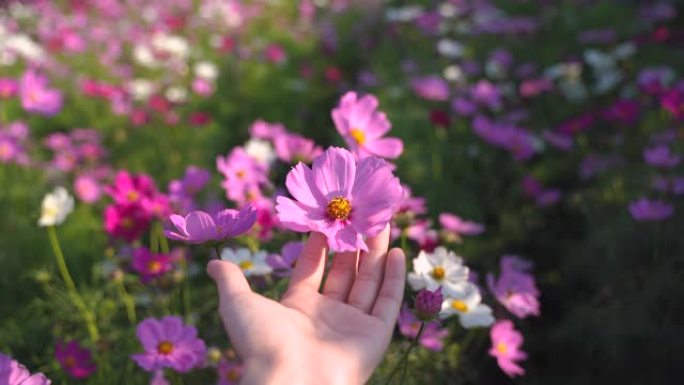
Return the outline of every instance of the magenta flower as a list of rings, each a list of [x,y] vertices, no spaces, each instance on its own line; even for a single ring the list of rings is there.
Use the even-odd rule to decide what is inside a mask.
[[[205,341],[197,337],[197,328],[184,324],[180,316],[166,316],[160,320],[153,318],[148,318],[139,323],[136,329],[137,336],[144,349],[144,353],[138,353],[130,356],[136,363],[145,370],[152,372],[166,368],[171,368],[182,373],[186,372],[203,364],[206,353]]]
[[[648,148],[644,150],[644,159],[646,163],[653,166],[667,168],[671,168],[677,166],[681,161],[681,156],[674,154],[671,150],[669,146],[665,145],[659,145],[654,147]]]
[[[316,145],[314,141],[297,134],[288,133],[284,133],[276,136],[273,141],[277,157],[282,161],[288,163],[294,163],[303,162],[308,164],[323,151],[321,147]]]
[[[268,184],[267,171],[264,165],[248,155],[244,149],[236,146],[228,156],[224,157],[219,156],[216,162],[218,171],[224,175],[225,179],[222,185],[227,193],[227,197],[240,205],[244,204],[253,200],[254,190],[258,190],[260,186]]]
[[[431,75],[430,76],[418,77],[411,80],[411,87],[418,96],[429,101],[446,101],[449,97],[449,86],[447,82],[439,76]]]
[[[67,343],[63,342],[57,344],[55,351],[55,355],[63,370],[76,379],[83,379],[88,377],[96,371],[96,366],[92,359],[92,354],[88,349],[84,348],[76,341],[71,341]]]
[[[332,147],[314,160],[311,168],[300,163],[289,172],[286,179],[286,187],[295,200],[281,196],[277,198],[277,206],[278,218],[284,227],[300,232],[317,231],[326,235],[329,247],[334,251],[369,250],[362,237],[376,235],[386,227],[402,198],[403,191],[398,179],[393,175],[390,166],[384,161],[375,157],[364,158],[357,163],[351,153],[345,149]]]
[[[656,200],[651,200],[644,197],[631,203],[628,208],[631,215],[636,221],[660,221],[671,217],[674,213],[674,206],[671,204],[664,201]]]
[[[540,312],[540,305],[538,299],[540,294],[535,282],[534,276],[527,271],[532,264],[513,256],[505,256],[500,260],[501,270],[498,280],[495,281],[493,274],[487,274],[487,282],[489,289],[499,302],[507,309],[516,316],[520,318],[525,318],[530,315],[539,316]]]
[[[45,377],[42,373],[31,374],[26,368],[15,360],[8,356],[0,353],[0,384],[5,385],[50,385],[51,381]]]
[[[602,115],[604,119],[630,125],[635,123],[639,119],[640,113],[640,105],[638,101],[630,100],[617,100],[614,104],[604,111]]]
[[[684,92],[677,89],[673,89],[668,91],[662,96],[661,100],[661,104],[663,108],[671,114],[677,119],[684,119]]]
[[[449,334],[449,330],[446,328],[440,328],[440,324],[438,320],[425,323],[423,332],[419,340],[420,345],[432,351],[441,351],[444,345],[443,340]],[[399,330],[402,335],[413,340],[417,336],[421,323],[421,322],[408,307],[407,305],[404,305],[401,310],[398,319]]]
[[[492,341],[492,346],[489,351],[489,354],[497,359],[497,364],[509,377],[513,377],[525,374],[525,370],[517,364],[517,361],[526,360],[527,354],[520,349],[523,342],[523,337],[521,333],[515,329],[513,323],[509,320],[500,320],[490,329],[490,337]]]
[[[0,78],[0,99],[6,99],[14,97],[17,93],[19,87],[18,83],[15,79],[4,77]]]
[[[119,171],[116,176],[114,182],[106,188],[106,192],[111,196],[116,203],[121,204],[136,204],[145,199],[149,199],[157,193],[154,182],[150,176],[144,174],[132,175],[126,171]]]
[[[220,244],[231,238],[238,236],[248,231],[255,223],[257,219],[257,213],[253,206],[247,205],[239,211],[232,209],[225,209],[213,215],[203,211],[193,211],[184,216],[174,214],[169,217],[176,230],[166,230],[165,234],[168,238],[193,244],[211,243]]]
[[[403,151],[403,142],[397,138],[383,138],[382,136],[389,132],[391,125],[385,114],[377,110],[378,104],[377,98],[371,94],[358,98],[356,92],[347,92],[340,100],[338,107],[332,110],[332,118],[338,131],[343,137],[356,157],[360,159],[373,155],[391,159],[399,157]]]
[[[161,277],[173,269],[173,264],[174,258],[168,255],[162,254],[156,254],[144,247],[140,247],[133,251],[131,266],[140,276],[143,283],[148,283],[152,280]]]
[[[110,205],[105,208],[104,215],[104,222],[105,230],[112,236],[123,239],[130,242],[140,237],[147,229],[150,223],[150,219],[145,212],[142,211],[138,205]]]
[[[471,221],[465,220],[451,213],[443,213],[439,215],[439,221],[443,229],[448,234],[448,238],[452,238],[456,241],[460,241],[462,235],[480,235],[485,229],[484,225]]]
[[[47,116],[51,116],[57,114],[60,110],[62,106],[62,96],[59,90],[48,88],[48,79],[43,75],[41,75],[32,70],[28,70],[22,76],[20,80],[19,90],[22,106],[26,111],[41,114]]]
[[[239,362],[222,359],[219,363],[217,367],[218,382],[217,385],[238,385],[242,376],[243,372],[243,366]]]
[[[441,310],[442,302],[444,301],[444,297],[442,293],[442,288],[438,287],[434,292],[424,288],[417,293],[415,300],[415,316],[422,321],[429,321],[437,317]]]
[[[481,105],[487,106],[491,109],[497,110],[501,108],[501,104],[502,104],[500,92],[496,86],[490,82],[484,79],[475,84],[472,88],[470,92],[472,97],[474,101]]]
[[[282,248],[280,254],[272,254],[267,257],[266,262],[273,268],[275,276],[285,277],[290,276],[297,259],[303,251],[304,243],[300,241],[286,243]]]
[[[588,130],[595,122],[594,114],[590,112],[568,120],[564,122],[558,126],[557,131],[562,134],[569,136],[573,136]]]

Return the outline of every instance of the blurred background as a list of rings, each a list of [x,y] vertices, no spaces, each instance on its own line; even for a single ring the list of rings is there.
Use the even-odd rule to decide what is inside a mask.
[[[329,115],[345,91],[376,95],[392,126],[390,135],[404,140],[404,152],[395,162],[397,176],[428,204],[420,234],[408,239],[413,255],[443,243],[463,257],[485,289],[485,274],[497,271],[501,255],[517,255],[533,262],[542,315],[514,321],[524,337],[526,375],[510,380],[489,355],[488,331],[479,331],[466,343],[464,329],[452,322],[442,350],[416,349],[406,382],[418,384],[584,384],[588,383],[677,384],[684,350],[683,217],[684,174],[681,163],[684,133],[684,22],[681,1],[486,0],[405,1],[291,0],[106,0],[4,1],[0,10],[0,350],[58,383],[77,383],[61,371],[54,355],[56,341],[86,337],[64,291],[44,229],[37,226],[42,196],[60,184],[76,195],[76,208],[58,232],[72,273],[86,303],[93,307],[106,337],[91,345],[102,373],[80,381],[92,384],[150,382],[128,357],[140,348],[121,302],[122,288],[133,296],[140,316],[164,313],[149,304],[174,291],[165,286],[144,287],[121,259],[136,242],[118,239],[105,229],[103,212],[111,200],[105,192],[119,170],[151,175],[158,189],[172,195],[173,185],[191,165],[211,171],[210,184],[197,195],[196,202],[226,202],[215,158],[248,141],[255,120],[278,123],[324,147],[344,144]],[[203,273],[206,256],[194,256],[185,278],[193,285],[196,312],[189,318],[203,327],[199,333],[222,349],[228,347],[216,320],[214,292]],[[464,240],[442,238],[437,218],[447,211],[485,225],[484,234]],[[171,383],[213,383],[216,374],[207,369],[186,378],[170,376]],[[281,186],[289,166],[284,161],[270,169],[272,184]],[[397,354],[409,341],[398,333],[390,355]],[[278,249],[285,237],[261,241],[264,248]],[[515,319],[501,309],[495,309],[496,316]]]

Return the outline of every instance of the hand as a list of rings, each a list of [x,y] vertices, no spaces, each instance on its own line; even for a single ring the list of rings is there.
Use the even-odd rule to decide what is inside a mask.
[[[360,384],[366,381],[381,361],[390,342],[402,300],[405,280],[405,257],[400,248],[389,251],[389,224],[380,234],[367,240],[369,252],[343,252],[334,255],[332,265],[321,293],[319,289],[324,272],[327,253],[326,237],[319,233],[312,233],[296,263],[288,289],[278,302],[252,292],[239,267],[227,261],[211,261],[208,266],[208,272],[218,286],[221,317],[234,347],[246,364],[242,384]]]

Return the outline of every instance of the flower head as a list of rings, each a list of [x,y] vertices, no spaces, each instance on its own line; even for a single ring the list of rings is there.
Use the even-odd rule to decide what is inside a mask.
[[[644,197],[631,203],[628,208],[631,215],[636,221],[658,221],[666,219],[672,216],[674,212],[674,206],[671,204],[664,201],[656,200],[651,200]]]
[[[104,213],[104,226],[106,231],[112,236],[123,239],[130,242],[140,237],[147,229],[150,223],[150,219],[144,211],[142,211],[138,205],[122,205],[114,204],[106,207]]]
[[[134,354],[130,357],[142,368],[151,372],[166,368],[172,368],[177,371],[183,373],[201,365],[204,361],[206,350],[204,341],[197,337],[197,329],[189,325],[185,325],[179,316],[167,316],[161,319],[148,318],[139,323],[136,329],[137,336],[144,349],[143,353]]]
[[[65,188],[60,186],[55,188],[52,192],[47,194],[43,199],[41,207],[41,216],[38,222],[39,226],[53,226],[62,224],[66,218],[74,209],[74,199]]]
[[[144,247],[136,248],[133,253],[131,266],[140,276],[144,284],[154,279],[162,276],[173,269],[173,262],[174,258],[168,255],[152,253],[151,251]]]
[[[41,114],[47,116],[51,116],[58,113],[62,107],[62,96],[59,90],[48,88],[48,79],[43,75],[39,74],[32,70],[28,70],[21,77],[19,86],[19,90],[22,106],[26,111]]]
[[[232,209],[224,209],[213,216],[203,211],[193,211],[185,216],[174,214],[169,217],[176,230],[166,230],[165,233],[168,238],[193,244],[212,243],[220,244],[231,238],[238,236],[248,231],[255,224],[257,217],[256,211],[251,205],[247,205],[239,211]]]
[[[397,138],[383,138],[382,136],[389,132],[391,125],[385,114],[377,110],[378,104],[377,98],[371,94],[359,98],[355,92],[349,92],[343,95],[337,108],[332,110],[332,118],[338,131],[343,137],[356,157],[360,159],[373,155],[391,159],[397,158],[403,152],[403,142]]]
[[[245,276],[262,276],[271,273],[273,269],[266,261],[268,253],[261,251],[253,254],[248,248],[241,248],[236,250],[231,248],[224,248],[221,254],[221,259],[229,261],[241,268]]]
[[[230,361],[223,358],[219,363],[217,369],[218,381],[217,385],[235,385],[239,384],[241,378],[243,373],[243,367],[241,363],[234,361]]]
[[[357,163],[349,151],[334,147],[327,150],[314,160],[311,168],[300,163],[289,172],[286,179],[286,186],[294,199],[281,196],[277,198],[277,206],[278,218],[284,227],[300,232],[317,231],[327,236],[329,248],[334,251],[369,250],[362,237],[376,235],[384,229],[391,219],[402,197],[403,191],[399,182],[386,162],[376,157],[367,157]]]
[[[658,167],[671,168],[677,166],[681,161],[682,157],[677,155],[672,152],[669,146],[665,145],[660,145],[655,147],[644,149],[644,158],[647,164]]]
[[[439,220],[449,240],[461,241],[461,235],[480,235],[484,230],[484,225],[474,222],[462,219],[456,215],[449,213],[443,213],[439,215]]]
[[[63,370],[68,373],[71,377],[78,379],[86,378],[95,372],[96,366],[92,359],[92,355],[90,351],[84,348],[76,341],[70,341],[69,343],[61,342],[57,344],[55,351],[55,355]]]
[[[449,96],[449,84],[442,78],[435,75],[429,75],[431,76],[418,77],[411,80],[411,87],[417,95],[427,100],[434,101],[446,101]]]
[[[442,289],[440,286],[437,290],[433,291],[422,289],[417,293],[415,300],[415,313],[418,318],[423,321],[428,321],[434,318],[439,314],[444,297],[442,293]]]
[[[236,147],[228,156],[224,157],[219,156],[217,159],[217,169],[224,175],[225,179],[222,185],[227,193],[227,197],[240,205],[249,202],[255,190],[258,191],[260,186],[268,184],[267,174],[266,176],[267,169],[265,165],[248,155],[246,151],[240,147]]]
[[[492,309],[488,306],[481,303],[481,295],[477,286],[467,281],[459,292],[451,292],[449,297],[446,298],[442,305],[442,309],[440,316],[444,318],[454,315],[458,315],[460,323],[464,328],[483,327],[487,327],[494,323],[495,319],[492,315]]]
[[[45,377],[42,373],[31,374],[26,368],[15,360],[8,356],[0,353],[0,384],[5,385],[50,385],[51,381]]]
[[[267,257],[267,262],[274,270],[275,275],[280,276],[289,276],[291,273],[297,259],[301,255],[304,246],[304,242],[298,241],[286,243],[282,248],[280,254],[272,254]]]
[[[532,315],[538,316],[540,313],[540,305],[538,299],[540,293],[536,286],[534,276],[527,271],[532,264],[513,256],[504,256],[501,260],[501,272],[496,282],[492,274],[487,274],[487,282],[489,289],[500,303],[516,316],[522,318]]]
[[[316,145],[314,141],[297,134],[287,133],[276,135],[273,141],[277,157],[282,161],[288,163],[295,163],[302,162],[310,164],[315,157],[319,156],[322,152],[322,148]]]
[[[432,351],[441,351],[444,345],[442,340],[449,334],[449,329],[440,327],[439,321],[435,320],[425,324],[423,332],[419,340],[420,345]],[[398,319],[399,330],[402,335],[411,339],[415,339],[418,333],[421,323],[421,322],[409,308],[405,304],[401,310]]]
[[[419,290],[425,288],[429,290],[435,290],[441,286],[446,297],[448,297],[457,293],[463,291],[463,287],[467,282],[469,271],[467,267],[463,265],[463,260],[452,252],[442,247],[437,247],[432,254],[421,250],[418,257],[413,260],[413,272],[409,273],[408,277],[408,281],[413,290]]]
[[[527,359],[527,354],[520,349],[523,341],[523,337],[521,333],[515,329],[513,323],[509,320],[500,320],[490,329],[490,337],[492,341],[492,346],[489,351],[489,354],[497,359],[497,363],[502,370],[510,377],[514,377],[518,375],[524,375],[526,371],[515,362]]]

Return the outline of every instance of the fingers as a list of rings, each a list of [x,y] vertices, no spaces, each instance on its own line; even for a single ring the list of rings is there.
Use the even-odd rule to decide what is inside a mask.
[[[324,270],[327,252],[327,241],[325,236],[320,233],[311,233],[304,246],[302,253],[297,260],[294,268],[289,286],[288,291],[298,288],[308,288],[317,292],[320,286]]]
[[[398,316],[403,298],[406,272],[406,262],[404,252],[398,248],[393,248],[388,254],[385,269],[383,283],[371,313],[372,315],[381,319],[387,324],[394,325]]]
[[[366,313],[370,312],[382,282],[390,235],[390,229],[389,224],[377,236],[366,239],[369,250],[367,253],[361,253],[358,273],[348,298],[348,304],[357,308]]]
[[[323,289],[323,294],[331,298],[346,302],[357,274],[358,255],[358,251],[353,252],[344,252],[338,253],[333,257],[332,266],[329,271]]]
[[[233,313],[232,304],[234,298],[242,294],[251,292],[250,287],[241,269],[231,262],[219,260],[213,260],[208,263],[207,270],[208,274],[215,282],[217,286],[220,300],[222,307]]]

